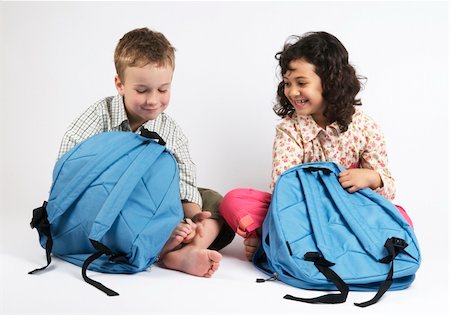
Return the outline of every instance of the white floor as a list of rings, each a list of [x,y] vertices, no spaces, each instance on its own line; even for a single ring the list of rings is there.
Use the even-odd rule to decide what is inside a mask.
[[[38,275],[27,275],[28,271],[43,265],[46,253],[37,245],[37,232],[27,226],[28,218],[19,220],[17,215],[15,219],[1,220],[1,277],[0,314],[7,314],[331,314],[449,314],[448,268],[438,262],[431,264],[425,259],[412,286],[406,290],[389,292],[376,304],[365,309],[356,308],[353,303],[369,299],[373,293],[350,292],[347,303],[336,305],[311,305],[282,299],[286,293],[298,296],[316,296],[320,293],[297,289],[279,282],[256,283],[254,279],[264,276],[245,260],[242,253],[242,238],[236,237],[232,244],[222,251],[224,257],[220,268],[212,278],[208,279],[191,276],[179,272],[153,267],[148,271],[133,275],[113,275],[88,272],[92,278],[119,292],[120,296],[110,297],[85,283],[81,277],[81,268],[54,258],[49,270]],[[448,248],[442,249],[443,261],[447,261]]]

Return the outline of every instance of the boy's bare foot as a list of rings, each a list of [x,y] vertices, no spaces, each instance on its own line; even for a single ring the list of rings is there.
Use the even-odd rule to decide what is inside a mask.
[[[193,229],[194,228],[187,223],[183,223],[183,222],[178,224],[178,225],[174,230],[168,240],[163,247],[159,255],[161,259],[165,254],[166,254],[171,251],[176,250],[179,245],[185,241],[185,240],[193,230]]]
[[[162,259],[163,266],[167,268],[181,271],[190,274],[202,277],[210,278],[219,267],[222,256],[219,252],[211,250],[198,248],[190,245],[186,245],[181,249],[167,253]]]

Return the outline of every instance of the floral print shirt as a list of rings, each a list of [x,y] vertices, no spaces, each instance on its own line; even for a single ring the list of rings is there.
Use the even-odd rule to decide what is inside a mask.
[[[356,110],[346,132],[341,132],[336,122],[329,125],[324,129],[318,125],[310,115],[304,116],[298,116],[295,112],[292,117],[286,117],[276,126],[276,134],[273,147],[273,157],[271,189],[273,189],[278,178],[282,173],[290,168],[303,163],[325,161],[333,161],[346,168],[363,168],[375,170],[380,174],[384,186],[374,191],[392,201],[395,197],[395,183],[388,168],[388,161],[384,137],[377,124],[359,109]]]

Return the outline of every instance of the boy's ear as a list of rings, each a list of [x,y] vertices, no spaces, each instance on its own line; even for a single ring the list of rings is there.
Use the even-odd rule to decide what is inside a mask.
[[[116,88],[118,92],[121,96],[124,96],[124,87],[122,82],[117,74],[116,74],[114,79]]]

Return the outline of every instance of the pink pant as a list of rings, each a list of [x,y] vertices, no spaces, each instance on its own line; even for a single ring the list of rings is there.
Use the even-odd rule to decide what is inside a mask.
[[[260,227],[261,227],[270,204],[272,195],[269,193],[253,189],[238,188],[231,191],[226,194],[220,206],[219,210],[223,217],[234,231],[243,237],[247,237]],[[405,210],[400,206],[395,205],[402,215],[411,226],[413,226],[412,222]]]

